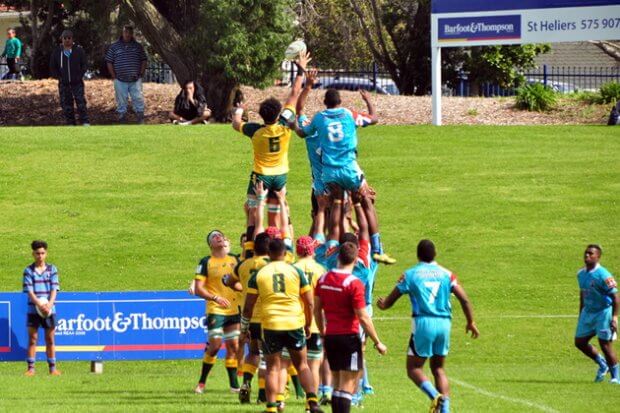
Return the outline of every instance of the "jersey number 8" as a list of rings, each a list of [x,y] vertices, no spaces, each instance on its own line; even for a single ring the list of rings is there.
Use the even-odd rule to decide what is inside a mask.
[[[344,132],[342,123],[338,122],[333,122],[327,125],[328,133],[328,139],[333,142],[338,142],[344,139]]]
[[[275,273],[277,274],[273,274],[273,289],[274,293],[285,293],[285,287],[284,274],[280,273]]]
[[[280,150],[280,137],[271,137],[273,138],[269,138],[269,152],[273,153],[275,152],[279,152]]]

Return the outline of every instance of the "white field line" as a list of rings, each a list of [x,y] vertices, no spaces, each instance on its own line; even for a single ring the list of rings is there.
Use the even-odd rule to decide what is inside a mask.
[[[577,319],[579,314],[542,314],[538,315],[534,314],[532,315],[508,315],[486,316],[477,316],[476,319],[561,319],[565,318],[568,319],[572,318]],[[409,316],[373,316],[372,319],[380,321],[403,320],[409,320],[412,318]]]
[[[450,378],[450,382],[456,384],[474,391],[485,396],[496,399],[502,400],[513,403],[522,405],[541,411],[548,413],[560,413],[560,412],[548,406],[530,401],[530,400],[505,396],[501,394],[491,392],[463,381],[452,378]]]

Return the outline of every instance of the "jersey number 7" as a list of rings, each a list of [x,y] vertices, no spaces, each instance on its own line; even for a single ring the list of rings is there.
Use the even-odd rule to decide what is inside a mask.
[[[436,281],[427,281],[429,282],[424,282],[424,286],[428,288],[430,290],[429,301],[428,299],[429,304],[434,304],[435,301],[440,287],[441,283]]]

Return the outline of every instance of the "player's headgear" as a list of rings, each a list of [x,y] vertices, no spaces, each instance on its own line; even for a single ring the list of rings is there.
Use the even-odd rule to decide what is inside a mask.
[[[296,243],[296,251],[299,256],[310,256],[314,254],[315,240],[311,237],[306,235],[299,238]]]
[[[420,261],[425,262],[430,262],[434,261],[436,255],[436,251],[434,243],[430,240],[426,239],[422,239],[419,243],[417,247],[417,256]]]
[[[223,237],[224,235],[221,231],[217,230],[213,230],[207,235],[206,240],[208,245],[210,246],[215,236],[219,235]]]
[[[272,239],[281,239],[282,237],[282,235],[281,230],[274,226],[269,226],[265,231],[269,236]]]
[[[341,100],[339,91],[335,89],[328,89],[326,92],[324,99],[324,104],[329,108],[333,108],[338,106],[341,104]]]

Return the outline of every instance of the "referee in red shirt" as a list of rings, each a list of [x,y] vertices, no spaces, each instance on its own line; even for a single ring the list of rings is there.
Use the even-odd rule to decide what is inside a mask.
[[[322,276],[317,283],[315,290],[315,319],[321,334],[324,338],[324,347],[333,377],[334,390],[331,401],[333,413],[350,413],[352,395],[355,390],[360,375],[363,371],[363,361],[362,344],[359,334],[359,327],[361,323],[367,335],[372,339],[378,352],[382,355],[387,352],[387,348],[379,339],[371,319],[366,311],[366,306],[364,292],[364,286],[358,278],[351,274],[358,255],[358,248],[353,242],[346,242],[341,245],[338,256],[338,267]]]

